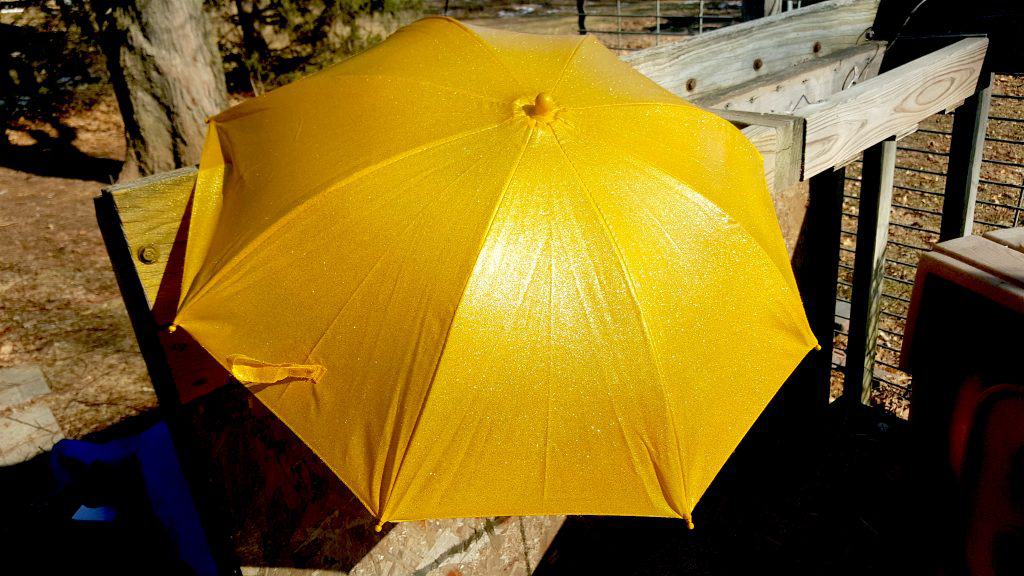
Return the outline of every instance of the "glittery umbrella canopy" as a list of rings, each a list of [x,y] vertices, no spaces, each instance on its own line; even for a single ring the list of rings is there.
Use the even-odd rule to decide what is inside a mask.
[[[428,18],[402,29],[378,46],[338,65],[225,111],[212,119],[194,197],[177,325],[188,332],[318,454],[382,522],[445,517],[562,514],[644,515],[689,518],[693,507],[741,438],[815,340],[808,327],[755,148],[728,122],[681,100],[624,64],[591,37],[537,36],[471,27],[450,19]]]

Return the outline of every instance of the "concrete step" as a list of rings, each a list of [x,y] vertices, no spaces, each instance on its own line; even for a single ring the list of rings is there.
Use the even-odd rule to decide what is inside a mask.
[[[49,407],[40,398],[51,391],[40,367],[35,365],[22,365],[12,367],[0,368],[0,466],[8,466],[28,460],[49,449],[64,436]]]

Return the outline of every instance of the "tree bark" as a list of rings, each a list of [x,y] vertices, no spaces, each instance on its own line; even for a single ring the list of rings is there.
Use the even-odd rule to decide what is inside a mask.
[[[206,130],[205,120],[228,105],[222,63],[210,24],[202,9],[202,0],[92,0],[89,17],[98,36],[125,124],[126,140],[126,161],[119,178],[123,180],[194,164],[199,160]]]

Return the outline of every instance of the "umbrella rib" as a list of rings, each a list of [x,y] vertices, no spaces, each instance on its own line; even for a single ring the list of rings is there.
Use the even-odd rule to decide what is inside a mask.
[[[689,198],[694,204],[718,217],[717,212],[735,222],[742,233],[751,239],[757,248],[768,261],[778,276],[785,290],[790,291],[789,281],[771,256],[769,251],[755,235],[750,232],[746,225],[708,197],[698,192],[690,185],[669,173],[629,153],[625,154],[638,164],[646,167],[655,173],[660,178],[674,184],[673,188],[681,188],[683,194]],[[786,309],[794,326],[800,329],[803,323],[799,321],[799,315],[795,315],[791,305],[786,305]]]
[[[194,296],[186,296],[184,305],[179,308],[177,316],[181,315],[188,306],[206,294],[218,281],[226,278],[228,274],[243,263],[247,257],[294,218],[303,213],[318,200],[322,200],[328,193],[312,194],[307,193],[306,198],[279,218],[220,267],[199,289]],[[397,154],[357,171],[336,182],[322,185],[334,192],[395,163],[451,143],[498,128],[511,122],[516,118],[513,116],[497,124],[471,130],[423,144],[412,150]],[[315,186],[314,190],[322,186]]]
[[[335,75],[328,75],[329,71],[325,70],[301,80],[299,82],[313,84],[321,82],[328,82],[335,78],[371,79],[390,80],[421,85],[474,97],[482,101],[488,101],[498,103],[505,103],[500,99],[491,97],[471,91],[435,83],[420,79],[384,74],[355,74],[339,73]],[[263,112],[272,108],[270,103],[287,96],[296,84],[289,84],[267,94],[260,98],[248,100],[215,115],[210,119],[220,122],[231,120],[236,120]]]
[[[702,109],[695,105],[688,103],[655,102],[642,101],[636,102],[627,102],[600,104],[580,107],[575,107],[567,106],[563,109],[577,111],[607,108],[624,107],[651,106],[658,107],[679,108],[691,111]]]
[[[446,17],[440,17],[444,20],[450,23],[467,34],[490,55],[493,59],[520,88],[523,89],[523,84],[504,63],[494,48],[490,45],[477,33],[458,20]]]
[[[553,136],[564,159],[585,193],[591,207],[595,212],[601,225],[602,230],[612,249],[639,319],[641,329],[655,368],[655,373],[663,395],[666,399],[666,405],[677,446],[677,450],[681,451],[682,447],[679,442],[674,423],[675,417],[671,407],[667,402],[667,395],[665,391],[663,370],[655,349],[653,338],[648,322],[638,299],[633,281],[612,231],[603,212],[597,204],[592,193],[582,177],[574,162],[570,158],[557,134],[552,130]],[[661,476],[656,474],[665,502],[672,506],[673,499],[661,481]],[[680,470],[683,477],[683,501],[687,501],[687,492],[684,467],[680,465]],[[681,516],[683,511],[676,510]]]
[[[436,379],[450,336],[453,325],[463,302],[469,282],[473,275],[472,271],[467,277],[461,291],[447,328],[429,381],[415,419],[407,442],[392,477],[386,500],[381,502],[380,508],[383,514],[393,494],[394,489],[401,474],[408,452],[414,441],[434,383]],[[481,237],[477,252],[476,261],[483,251],[495,220],[505,200],[507,191],[514,179],[536,130],[536,125],[533,125],[520,149],[515,163],[502,187],[487,224]]]
[[[395,75],[373,74],[340,74],[337,76],[348,78],[360,78],[390,80],[394,80],[403,83],[408,83],[435,88],[458,94],[463,94],[474,97],[481,100],[505,104],[505,100],[450,86],[435,83],[420,79],[404,77]]]
[[[452,181],[436,194],[429,199],[419,211],[412,217],[408,223],[393,239],[383,251],[371,268],[359,282],[340,309],[315,342],[303,363],[307,363],[322,343],[324,339],[331,330],[354,299],[356,294],[362,287],[372,274],[397,245],[401,237],[412,228],[426,211],[437,202],[441,194],[449,190],[467,173],[482,163],[483,155],[473,162],[464,170],[459,173]]]
[[[555,81],[550,90],[551,93],[554,94],[565,76],[569,67],[575,59],[580,49],[590,36],[583,36],[573,49],[567,58]]]

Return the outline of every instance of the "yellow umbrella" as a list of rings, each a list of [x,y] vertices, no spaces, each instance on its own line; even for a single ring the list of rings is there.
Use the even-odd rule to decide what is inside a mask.
[[[685,102],[634,71],[591,37],[537,36],[471,27],[450,19],[429,18],[404,28],[376,48],[213,117],[196,187],[180,305],[176,321],[242,382],[329,465],[381,522],[447,517],[561,514],[645,515],[685,518],[759,413],[815,341],[807,325],[755,148],[730,124]]]

